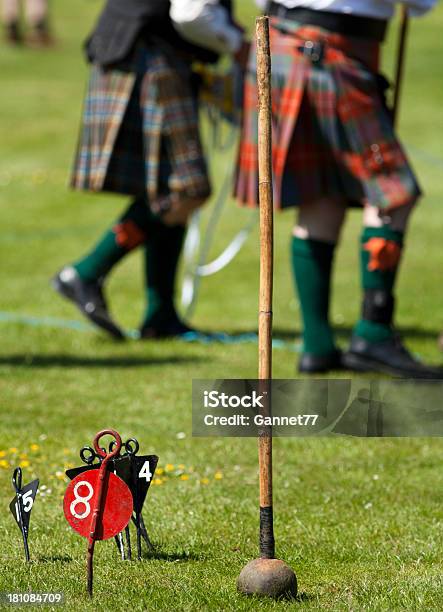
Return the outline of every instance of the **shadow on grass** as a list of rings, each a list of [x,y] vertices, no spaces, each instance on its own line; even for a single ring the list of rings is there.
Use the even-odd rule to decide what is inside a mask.
[[[278,597],[278,601],[296,602],[301,603],[309,601],[312,601],[317,599],[317,597],[311,594],[309,594],[305,592],[298,592],[296,596],[295,597],[291,595],[286,595],[279,598]]]
[[[53,555],[55,556],[50,556],[46,557],[46,556],[40,557],[36,560],[40,563],[68,563],[72,562],[72,557],[68,555]]]
[[[168,553],[160,551],[153,551],[151,552],[146,552],[142,555],[142,559],[149,560],[157,560],[170,562],[185,561],[200,561],[208,558],[204,555],[193,553],[180,552],[172,553]]]
[[[441,330],[435,330],[411,327],[396,327],[398,334],[406,339],[437,339]],[[273,330],[273,335],[274,339],[278,339],[286,341],[295,341],[301,339],[301,331],[298,329],[293,329],[279,328],[277,325]],[[342,339],[350,339],[353,329],[351,326],[334,327],[334,331],[337,336]],[[257,333],[257,329],[251,329],[247,330],[237,330],[233,331],[225,330],[234,337],[244,334],[250,334]]]
[[[412,327],[396,327],[396,331],[399,335],[405,339],[437,339],[440,332],[435,330]],[[353,328],[345,326],[335,327],[334,330],[338,337],[345,338],[349,338],[352,334]]]
[[[201,361],[201,358],[194,356],[183,357],[177,355],[173,355],[161,357],[140,357],[134,356],[84,357],[73,355],[56,354],[50,355],[38,355],[17,354],[13,355],[0,356],[0,365],[35,368],[49,368],[53,367],[76,368],[80,367],[91,368],[99,368],[103,367],[114,368],[126,368],[143,367],[159,365],[180,364]]]
[[[314,595],[304,592],[299,592],[295,598],[295,600],[299,602],[310,601],[317,599],[318,598]]]
[[[317,596],[303,592],[298,592],[296,596],[289,594],[285,594],[279,597],[275,598],[275,601],[283,603],[284,602],[290,603],[293,602],[300,603],[317,600],[318,598]],[[241,594],[245,597],[249,597],[258,601],[263,601],[263,596],[254,594],[255,595],[245,594]]]

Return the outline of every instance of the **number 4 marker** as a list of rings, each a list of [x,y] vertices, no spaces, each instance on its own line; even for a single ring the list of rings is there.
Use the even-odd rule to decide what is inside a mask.
[[[139,478],[145,478],[147,482],[151,482],[150,481],[152,477],[152,473],[150,471],[150,466],[149,461],[145,461],[138,475]]]

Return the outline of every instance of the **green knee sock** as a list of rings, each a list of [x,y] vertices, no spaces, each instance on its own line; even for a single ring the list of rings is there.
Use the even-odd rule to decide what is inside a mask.
[[[403,234],[385,226],[380,228],[364,228],[361,238],[361,273],[362,287],[367,301],[371,302],[371,295],[377,292],[393,303],[392,293],[396,278],[403,242]],[[379,309],[376,304],[369,304],[369,308],[365,308],[360,319],[354,329],[354,335],[361,337],[372,343],[381,342],[390,338],[393,334],[392,325],[392,308]]]
[[[112,228],[106,232],[90,253],[73,265],[82,280],[91,282],[105,276],[111,269],[115,265],[132,250],[144,242],[149,232],[153,217],[145,199],[141,198],[135,200]]]
[[[328,354],[336,350],[333,334],[329,321],[330,281],[335,245],[328,243],[310,239],[304,240],[293,236],[292,241],[292,262],[296,285],[300,301],[304,326],[303,336],[304,342],[304,351],[318,356]]]
[[[183,243],[185,228],[181,226],[169,227],[157,220],[145,244],[145,258],[146,290],[147,306],[142,327],[152,327],[157,328],[178,320],[174,304],[174,297],[175,281],[178,263]]]

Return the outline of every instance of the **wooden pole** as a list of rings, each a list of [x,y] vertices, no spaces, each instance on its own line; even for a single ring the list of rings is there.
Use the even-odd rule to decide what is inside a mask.
[[[399,110],[400,98],[402,87],[404,69],[405,59],[406,45],[409,27],[409,20],[407,8],[404,4],[401,9],[401,17],[400,32],[397,53],[397,60],[395,76],[395,83],[394,96],[392,108],[392,120],[395,128],[397,125]]]
[[[273,200],[272,177],[272,131],[271,98],[271,63],[269,33],[269,21],[267,17],[261,17],[256,20],[257,71],[259,112],[258,127],[259,193],[260,217],[260,280],[259,303],[259,379],[260,395],[263,395],[263,407],[260,414],[271,415],[272,347],[272,303],[273,281]],[[272,427],[264,427],[259,433],[259,489],[260,511],[260,558],[252,560],[242,569],[237,582],[237,588],[241,593],[249,595],[265,595],[278,599],[284,596],[296,597],[297,591],[297,579],[292,569],[285,562],[275,558],[275,545],[273,529],[272,452]]]
[[[256,22],[258,98],[258,154],[259,176],[260,238],[260,278],[259,301],[259,378],[261,382],[260,391],[265,397],[265,413],[270,415],[270,383],[272,376],[272,304],[273,282],[273,197],[272,174],[272,132],[271,99],[271,62],[269,36],[269,21],[267,17],[259,17]],[[272,431],[270,427],[260,432],[259,442],[260,531],[260,556],[266,558],[275,558],[275,547],[273,529],[272,470]]]

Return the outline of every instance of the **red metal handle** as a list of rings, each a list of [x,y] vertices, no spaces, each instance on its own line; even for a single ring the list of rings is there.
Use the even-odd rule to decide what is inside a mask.
[[[121,438],[118,432],[114,430],[110,429],[102,430],[96,434],[93,440],[93,445],[96,452],[99,456],[108,460],[114,457],[120,453],[122,442]],[[116,442],[115,446],[111,452],[107,453],[103,451],[99,444],[99,440],[106,435],[110,435],[114,437]]]
[[[104,499],[103,494],[107,477],[107,465],[110,459],[111,459],[120,453],[122,442],[120,435],[114,430],[108,428],[97,433],[93,440],[93,445],[96,452],[103,460],[99,469],[97,484],[98,488],[95,504],[91,518],[90,531],[88,545],[87,570],[88,572],[88,591],[90,596],[92,596],[93,582],[93,556],[95,543],[103,509]],[[105,435],[110,435],[114,437],[116,442],[115,448],[110,452],[103,451],[99,444],[99,440]]]

